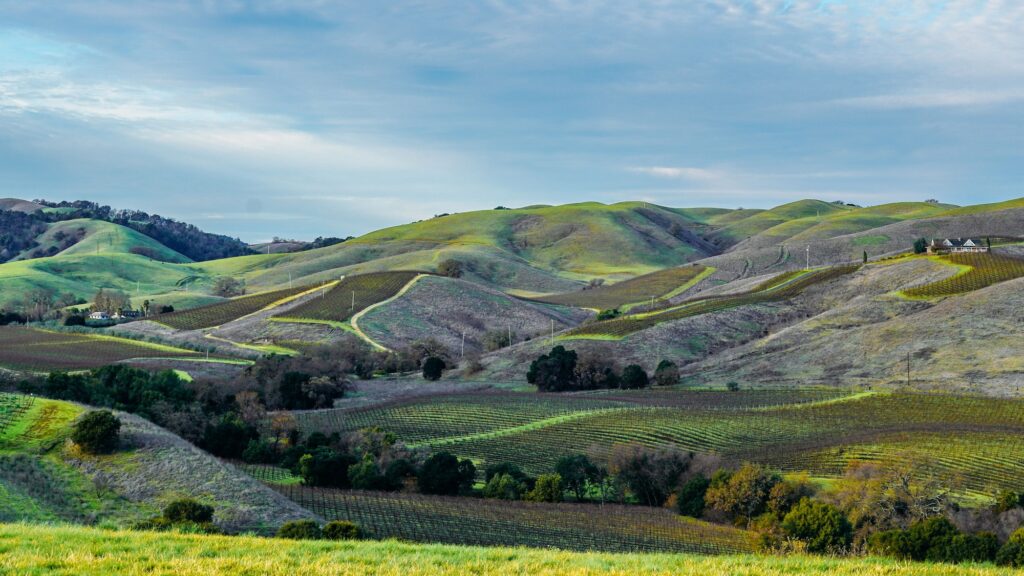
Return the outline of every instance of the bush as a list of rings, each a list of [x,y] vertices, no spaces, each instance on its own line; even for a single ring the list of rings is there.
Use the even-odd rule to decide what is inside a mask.
[[[86,320],[84,316],[74,314],[66,317],[64,321],[64,326],[86,326]]]
[[[1020,567],[1024,566],[1024,528],[1020,528],[1013,533],[1008,540],[998,551],[995,557],[996,564],[1003,566]]]
[[[362,538],[363,535],[361,530],[357,524],[347,521],[331,521],[324,526],[322,530],[323,537],[330,540],[354,540]]]
[[[278,530],[276,534],[277,538],[283,538],[301,540],[306,540],[319,539],[323,538],[323,532],[317,523],[312,520],[297,520],[284,523]]]
[[[992,533],[963,534],[945,517],[933,517],[913,524],[906,530],[891,530],[874,534],[868,539],[869,552],[913,560],[956,563],[963,562],[981,562],[994,560],[1006,563],[1012,563],[1019,552],[1014,550],[1014,537],[1000,549],[996,537]]]
[[[117,448],[119,441],[119,431],[122,423],[113,413],[107,410],[91,411],[83,416],[75,425],[71,437],[72,441],[84,451],[93,454],[103,454],[112,452]]]
[[[563,490],[562,479],[557,473],[538,476],[534,489],[528,493],[526,499],[535,502],[544,502],[553,503],[562,501]]]
[[[621,314],[620,310],[616,308],[612,309],[608,309],[602,310],[598,313],[596,320],[600,321],[613,319],[619,317]]]
[[[707,504],[720,511],[727,513],[736,518],[746,518],[747,521],[765,512],[772,488],[782,480],[779,476],[758,465],[746,464],[729,476],[727,481],[716,484],[716,478],[712,478],[712,484],[706,495]]]
[[[526,491],[526,487],[524,483],[518,480],[509,474],[499,474],[492,477],[485,486],[483,492],[483,497],[488,498],[506,500],[520,500]]]
[[[1020,507],[1022,502],[1022,496],[1016,492],[1012,491],[1004,491],[998,496],[993,510],[998,514]]]
[[[731,381],[726,384],[727,390],[735,392],[740,390],[740,386],[737,382],[733,381]]]
[[[472,486],[476,471],[472,462],[468,459],[460,460],[448,452],[442,452],[431,455],[424,463],[417,478],[420,491],[425,494],[450,495],[457,495],[461,492],[466,491]]]
[[[808,552],[818,553],[837,552],[844,550],[850,545],[852,537],[852,526],[845,516],[837,509],[829,504],[813,501],[808,498],[804,498],[785,516],[782,526],[788,535],[806,543]]]
[[[669,360],[662,360],[658,365],[654,374],[654,380],[656,385],[661,386],[671,386],[679,384],[680,380],[680,373],[677,365]]]
[[[435,356],[432,356],[425,359],[423,363],[422,372],[423,378],[430,381],[436,381],[441,377],[446,367],[445,363],[442,359]]]
[[[705,497],[707,490],[710,485],[710,480],[702,475],[697,475],[684,484],[677,494],[676,505],[676,509],[679,514],[695,518],[700,518],[703,514],[705,507]]]
[[[646,388],[649,384],[649,377],[642,367],[633,363],[632,365],[626,366],[622,373],[620,383],[621,388],[626,389],[639,389]]]
[[[192,499],[180,499],[169,504],[163,511],[163,517],[168,521],[174,523],[196,523],[198,524],[211,522],[214,514],[214,508]]]
[[[463,266],[460,261],[453,259],[446,259],[438,264],[438,274],[452,278],[460,278],[463,273]]]

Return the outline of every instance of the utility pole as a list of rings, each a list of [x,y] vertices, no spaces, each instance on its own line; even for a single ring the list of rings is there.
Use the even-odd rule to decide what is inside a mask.
[[[508,324],[508,346],[512,346],[512,337],[511,326],[512,325]]]
[[[292,274],[293,273],[289,272],[289,289],[293,288],[292,287]]]
[[[353,289],[352,294],[350,311],[354,311],[355,297],[355,292]]]
[[[554,331],[554,320],[552,317],[551,322],[551,333],[550,344],[553,345]]]
[[[911,384],[911,355],[909,351],[907,354],[907,387],[910,388]]]
[[[463,329],[462,333],[462,337],[460,355],[460,359],[464,358],[465,340],[465,329]]]
[[[810,270],[809,257],[809,251],[810,247],[811,246],[807,245],[806,250],[806,269]]]

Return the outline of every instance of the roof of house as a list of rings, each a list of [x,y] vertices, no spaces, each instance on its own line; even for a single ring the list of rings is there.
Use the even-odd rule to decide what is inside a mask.
[[[962,247],[965,246],[983,246],[985,242],[970,238],[958,238],[954,239],[932,239],[932,246]]]

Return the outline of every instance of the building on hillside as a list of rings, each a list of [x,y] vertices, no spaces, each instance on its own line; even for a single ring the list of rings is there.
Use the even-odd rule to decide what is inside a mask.
[[[977,239],[967,238],[959,238],[955,239],[933,239],[927,246],[927,254],[972,253],[988,252],[989,250],[987,243]]]
[[[106,312],[102,311],[93,312],[89,315],[89,319],[94,320],[108,320],[112,317]]]
[[[138,311],[132,310],[123,310],[115,313],[112,318],[116,320],[129,319],[136,319],[141,317],[142,313]]]

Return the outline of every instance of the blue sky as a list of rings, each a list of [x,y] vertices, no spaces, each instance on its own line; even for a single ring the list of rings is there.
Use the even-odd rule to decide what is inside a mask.
[[[1007,0],[773,0],[450,2],[207,1],[203,2],[0,1],[0,197],[87,199],[155,212],[248,240],[357,234],[446,212],[543,203],[643,200],[674,206],[766,207],[806,197],[870,204],[931,198],[964,205],[1024,196],[1024,130],[1024,3]]]

